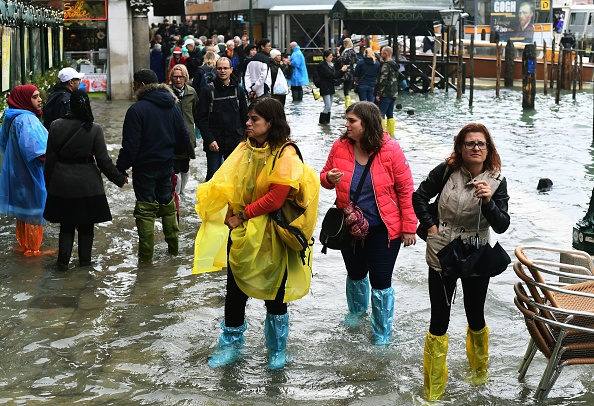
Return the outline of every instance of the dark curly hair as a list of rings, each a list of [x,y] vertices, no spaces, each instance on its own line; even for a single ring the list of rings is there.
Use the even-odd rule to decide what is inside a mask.
[[[454,150],[446,160],[449,167],[453,169],[460,169],[464,164],[462,156],[462,151],[464,147],[465,138],[468,133],[475,132],[482,133],[485,137],[487,144],[487,157],[483,164],[484,169],[493,172],[501,170],[501,160],[489,131],[483,124],[477,123],[469,123],[463,127],[454,139]]]
[[[267,139],[268,143],[273,150],[281,146],[286,142],[291,141],[289,137],[291,130],[287,122],[284,107],[280,101],[270,97],[265,97],[257,100],[250,104],[248,108],[248,114],[253,111],[271,124]]]
[[[345,114],[351,113],[358,117],[361,121],[364,133],[359,143],[362,150],[367,153],[378,152],[383,144],[383,130],[381,120],[381,113],[378,107],[370,102],[365,101],[361,102],[357,102],[348,107]],[[354,144],[355,142],[349,138],[345,130],[340,138]]]

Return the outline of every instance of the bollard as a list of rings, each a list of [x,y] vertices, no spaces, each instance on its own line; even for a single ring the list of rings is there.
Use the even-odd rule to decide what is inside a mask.
[[[576,49],[576,54],[574,59],[573,62],[573,70],[572,91],[572,99],[576,101],[576,88],[578,69],[577,70],[578,62],[578,52]],[[573,51],[572,54],[573,56]]]
[[[433,52],[432,63],[431,81],[430,86],[430,92],[434,94],[435,80],[435,76],[437,59],[437,52]],[[442,41],[436,38],[436,41],[442,42]],[[434,46],[434,51],[435,49],[435,44]]]
[[[514,69],[515,49],[513,42],[509,39],[506,46],[505,57],[505,65],[506,63],[504,78],[504,87],[513,87],[513,73]]]
[[[525,46],[522,57],[522,80],[523,94],[522,107],[525,109],[534,109],[534,102],[536,91],[536,45],[530,44]]]

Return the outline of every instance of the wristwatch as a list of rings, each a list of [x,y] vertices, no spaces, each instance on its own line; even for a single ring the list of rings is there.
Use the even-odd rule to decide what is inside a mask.
[[[245,221],[248,219],[245,216],[245,215],[244,211],[240,211],[237,216],[238,216],[239,219],[243,221]]]

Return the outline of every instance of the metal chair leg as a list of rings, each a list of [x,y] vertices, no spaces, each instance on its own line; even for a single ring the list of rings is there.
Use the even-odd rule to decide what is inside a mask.
[[[519,367],[518,373],[519,373],[518,379],[519,381],[523,380],[530,364],[535,356],[537,349],[535,341],[531,337],[523,359]]]

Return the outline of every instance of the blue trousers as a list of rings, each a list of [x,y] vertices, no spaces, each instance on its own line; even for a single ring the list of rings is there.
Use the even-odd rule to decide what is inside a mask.
[[[137,201],[152,203],[156,201],[161,204],[168,204],[172,198],[172,183],[173,165],[170,167],[153,169],[133,170],[133,187]]]
[[[394,108],[396,99],[394,98],[384,97],[380,97],[380,99],[377,105],[380,110],[382,116],[382,120],[383,118],[387,118],[389,119],[394,117]]]

